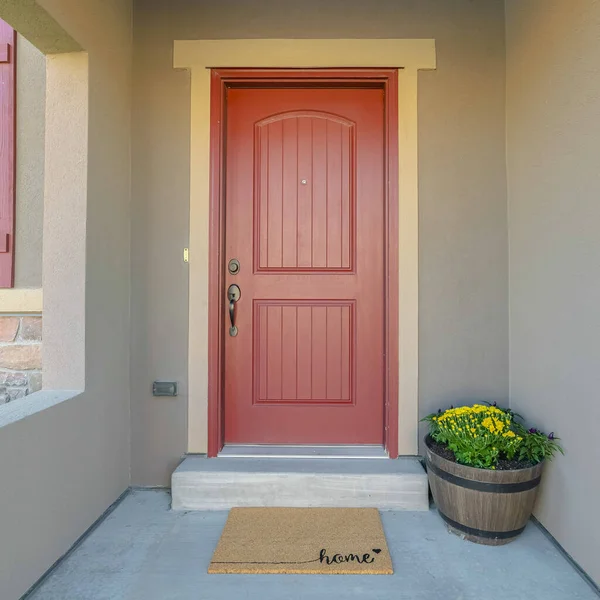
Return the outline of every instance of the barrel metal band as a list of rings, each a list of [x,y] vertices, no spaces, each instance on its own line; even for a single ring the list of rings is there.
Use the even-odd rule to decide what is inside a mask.
[[[493,483],[476,481],[468,479],[446,472],[439,468],[427,459],[427,469],[432,471],[438,477],[458,486],[482,492],[497,493],[515,493],[527,491],[533,489],[539,485],[541,479],[541,475],[529,481],[514,483]]]
[[[459,523],[451,519],[440,511],[438,511],[444,520],[452,527],[457,530],[469,535],[490,539],[509,539],[517,536],[523,532],[526,526],[524,526],[518,529],[510,531],[502,531],[498,532],[476,529]]]

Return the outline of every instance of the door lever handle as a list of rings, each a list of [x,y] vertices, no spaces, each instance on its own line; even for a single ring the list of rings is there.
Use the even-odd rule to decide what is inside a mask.
[[[229,331],[230,336],[233,337],[237,336],[238,330],[235,324],[235,306],[236,302],[240,300],[241,295],[241,291],[238,285],[233,284],[229,286],[227,292],[227,296],[229,304],[229,313],[230,321],[231,325]]]

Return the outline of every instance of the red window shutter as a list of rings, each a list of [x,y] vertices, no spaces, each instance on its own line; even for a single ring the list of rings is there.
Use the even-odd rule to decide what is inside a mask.
[[[14,246],[15,212],[16,120],[16,32],[5,22],[0,19],[0,288],[9,288],[14,286]]]

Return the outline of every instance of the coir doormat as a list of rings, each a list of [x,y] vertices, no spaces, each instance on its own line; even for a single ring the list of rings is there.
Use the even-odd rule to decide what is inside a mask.
[[[330,508],[233,508],[229,516],[208,570],[212,574],[372,574],[381,575],[394,573],[378,509]]]

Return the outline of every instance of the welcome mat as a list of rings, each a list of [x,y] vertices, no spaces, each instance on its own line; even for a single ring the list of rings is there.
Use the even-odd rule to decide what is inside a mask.
[[[378,509],[332,508],[235,508],[230,511],[229,516],[207,572],[213,574],[393,574],[393,569]]]

